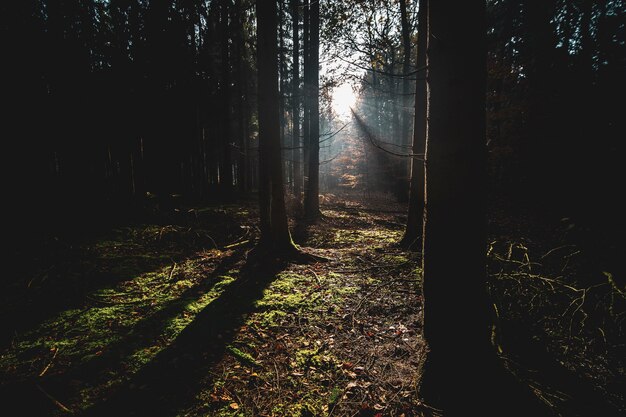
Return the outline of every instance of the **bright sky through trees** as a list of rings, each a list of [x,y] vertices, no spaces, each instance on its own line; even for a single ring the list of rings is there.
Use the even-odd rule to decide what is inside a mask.
[[[337,113],[338,117],[344,119],[348,117],[350,113],[350,108],[354,106],[356,102],[356,95],[351,85],[347,83],[343,83],[338,87],[333,90],[332,97],[332,104],[333,110]]]

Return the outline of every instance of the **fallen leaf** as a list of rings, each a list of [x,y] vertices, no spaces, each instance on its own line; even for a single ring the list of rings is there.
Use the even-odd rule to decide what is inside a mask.
[[[230,404],[229,407],[234,410],[238,410],[239,409],[239,405],[238,404],[233,402],[233,403]]]

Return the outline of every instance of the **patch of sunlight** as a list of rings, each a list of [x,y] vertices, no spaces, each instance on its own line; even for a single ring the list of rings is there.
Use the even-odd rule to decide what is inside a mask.
[[[228,285],[235,281],[235,278],[228,276],[220,276],[218,282],[214,284],[214,285],[210,291],[202,295],[197,299],[191,300],[183,307],[183,311],[178,315],[170,319],[165,326],[162,335],[168,343],[177,337],[180,333],[186,327],[195,319],[196,315],[200,312],[221,295]]]
[[[400,255],[391,255],[387,254],[382,257],[382,261],[385,263],[393,264],[398,265],[407,263],[409,260],[406,256]]]
[[[186,260],[177,267],[185,278],[177,280],[173,273],[175,267],[169,266],[137,276],[112,288],[104,288],[95,291],[86,298],[94,305],[64,311],[33,329],[17,336],[11,348],[0,355],[0,366],[6,373],[18,375],[22,378],[36,376],[45,369],[47,364],[52,364],[48,373],[59,373],[94,360],[102,355],[113,353],[112,358],[119,358],[114,362],[96,364],[96,372],[89,374],[94,380],[75,386],[77,398],[69,399],[67,405],[75,409],[84,409],[97,401],[113,387],[126,380],[149,362],[175,339],[185,327],[191,323],[199,312],[220,296],[235,279],[229,275],[213,278],[211,283],[206,283],[207,273],[199,267],[200,260]],[[206,291],[201,288],[203,284],[210,288]]]

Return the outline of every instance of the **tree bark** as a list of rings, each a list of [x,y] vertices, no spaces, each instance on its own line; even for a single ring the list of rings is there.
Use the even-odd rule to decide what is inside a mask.
[[[494,354],[490,346],[489,305],[486,290],[486,216],[485,81],[486,77],[485,4],[479,0],[462,2],[438,0],[429,2],[428,33],[428,120],[426,154],[426,212],[424,230],[423,261],[424,334],[430,350],[425,363],[421,392],[427,403],[443,409],[446,415],[466,415],[468,407],[479,409],[481,413],[488,407],[487,400],[490,395],[478,376],[485,373]]]
[[[409,141],[410,119],[410,114],[409,110],[410,102],[410,77],[407,75],[410,71],[411,52],[410,29],[407,10],[407,2],[411,0],[400,0],[401,24],[401,32],[403,49],[404,53],[403,60],[403,64],[402,97],[401,101],[402,105],[401,116],[401,139],[400,144],[408,148]],[[400,202],[406,202],[409,197],[409,170],[410,164],[406,161],[402,159],[399,183],[398,195]]]
[[[303,59],[304,63],[303,67],[304,71],[303,102],[303,153],[304,191],[308,190],[309,176],[310,133],[311,85],[311,60],[310,51],[311,47],[310,40],[310,13],[309,0],[303,0]]]
[[[292,11],[293,33],[292,39],[293,47],[292,90],[292,148],[293,188],[293,192],[297,202],[299,201],[302,190],[302,177],[300,160],[301,156],[300,148],[301,144],[300,137],[300,57],[299,22],[299,0],[291,0]]]
[[[237,149],[237,183],[238,191],[242,194],[248,190],[247,171],[247,143],[246,129],[247,119],[244,108],[245,104],[245,92],[246,80],[244,76],[243,68],[246,51],[246,47],[244,41],[244,27],[242,19],[242,7],[241,0],[235,0],[233,11],[233,22],[235,26],[233,33],[233,59],[234,57],[233,69],[235,81],[234,89],[235,97],[234,108],[235,130]]]
[[[310,5],[310,81],[309,98],[311,106],[310,108],[309,145],[308,178],[308,185],[305,197],[305,215],[307,219],[314,220],[320,217],[319,202],[319,96],[319,1],[313,1]]]
[[[230,125],[231,115],[230,82],[229,18],[229,9],[227,0],[222,0],[220,5],[221,9],[220,21],[221,35],[221,45],[222,73],[220,89],[220,96],[221,102],[220,106],[221,116],[220,123],[221,129],[220,134],[221,136],[220,141],[222,149],[222,156],[219,167],[220,167],[219,179],[222,196],[227,200],[232,198],[233,188],[232,157],[232,151]]]
[[[262,1],[257,3],[258,31],[258,54],[257,58],[259,83],[258,90],[259,147],[260,155],[259,165],[260,187],[259,193],[261,216],[261,237],[260,246],[274,250],[283,251],[296,250],[290,236],[285,205],[280,143],[280,126],[278,78],[277,19],[277,4],[273,1]]]
[[[410,248],[415,247],[415,243],[422,234],[424,206],[424,165],[423,161],[414,157],[411,161],[411,173],[409,203],[407,223],[404,235],[400,243],[401,247]],[[417,74],[415,93],[415,112],[412,151],[414,155],[424,154],[425,149],[427,121],[427,96],[425,71]],[[418,23],[417,68],[422,68],[426,65],[427,32],[428,0],[420,0],[418,16]]]

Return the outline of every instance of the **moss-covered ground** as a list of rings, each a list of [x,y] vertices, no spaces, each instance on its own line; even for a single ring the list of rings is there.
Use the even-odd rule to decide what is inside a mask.
[[[324,220],[317,225],[295,227],[294,238],[305,251],[327,258],[329,262],[267,266],[246,263],[246,253],[255,242],[255,215],[237,205],[197,209],[175,216],[171,223],[131,225],[76,242],[51,241],[45,249],[55,253],[42,255],[5,294],[4,312],[16,320],[8,326],[12,333],[0,354],[4,398],[17,408],[15,415],[57,415],[74,414],[115,415],[256,416],[345,415],[352,413],[400,415],[418,410],[415,383],[422,345],[419,333],[419,274],[416,254],[405,253],[395,246],[401,235],[402,212],[378,214],[362,211],[357,203],[352,207],[332,205],[324,208]]]
[[[322,207],[324,219],[314,225],[292,223],[294,241],[305,251],[329,260],[293,265],[276,260],[252,261],[245,258],[257,237],[254,203],[180,210],[165,221],[122,227],[79,239],[50,238],[2,293],[3,340],[0,349],[0,401],[9,416],[283,416],[421,416],[434,414],[417,397],[416,385],[426,350],[421,336],[420,253],[401,250],[396,244],[403,234],[404,210],[385,201],[378,205],[328,197]],[[516,241],[509,235],[494,235],[488,251],[491,290],[497,317],[493,340],[505,355],[509,368],[525,381],[556,415],[574,415],[588,404],[609,404],[607,410],[623,408],[623,331],[624,291],[606,270],[595,282],[584,284],[570,280],[577,248],[573,246],[542,248],[519,234]],[[532,344],[527,341],[540,341],[543,351],[559,362],[553,370]],[[540,376],[543,368],[550,373],[566,385],[550,385]],[[532,352],[532,361],[524,362],[524,351]]]

